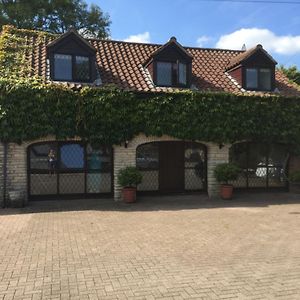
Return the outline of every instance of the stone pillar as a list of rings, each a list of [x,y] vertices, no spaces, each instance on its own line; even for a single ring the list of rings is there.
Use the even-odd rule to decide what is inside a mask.
[[[3,195],[4,181],[3,172],[4,156],[4,147],[3,143],[0,143],[0,209],[3,205],[3,200],[4,202]]]
[[[118,183],[117,177],[120,169],[127,166],[136,166],[136,149],[135,144],[134,146],[132,142],[129,142],[127,146],[123,145],[119,146],[114,146],[114,200],[116,201],[120,201],[121,199],[121,190],[122,188]]]
[[[216,180],[214,176],[214,169],[217,165],[221,163],[225,163],[229,161],[229,150],[230,146],[229,145],[225,145],[220,149],[219,145],[217,144],[216,144],[211,143],[207,144],[207,182],[208,196],[211,198],[217,197],[219,192],[219,184]]]
[[[8,151],[7,174],[7,192],[14,191],[19,191],[23,193],[25,198],[25,205],[28,199],[27,188],[27,159],[26,144],[20,144],[10,143],[8,146]]]

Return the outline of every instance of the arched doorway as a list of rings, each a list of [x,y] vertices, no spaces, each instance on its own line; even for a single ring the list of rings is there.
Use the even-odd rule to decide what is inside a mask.
[[[143,192],[158,192],[165,193],[182,192],[203,191],[207,191],[207,151],[205,145],[194,142],[170,141],[158,141],[139,145],[136,150],[136,165],[143,175],[143,181],[138,187],[138,191]]]
[[[242,170],[242,172],[236,181],[232,182],[236,188],[247,189],[281,189],[286,190],[288,186],[287,176],[289,156],[288,146],[283,144],[269,144],[249,142],[243,142],[232,145],[229,152],[230,161],[238,165]]]
[[[68,142],[46,142],[36,143],[29,146],[27,154],[28,158],[28,193],[30,199],[57,196],[64,197],[78,197],[103,195],[110,195],[112,192],[112,149],[105,147],[93,147],[89,144],[78,141]]]

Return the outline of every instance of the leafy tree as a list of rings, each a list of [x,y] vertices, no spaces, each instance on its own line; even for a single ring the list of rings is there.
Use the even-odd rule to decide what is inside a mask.
[[[10,24],[19,28],[43,30],[53,33],[64,33],[71,27],[75,28],[82,34],[88,37],[108,38],[109,34],[109,27],[111,22],[108,15],[103,13],[103,11],[97,5],[93,5],[88,6],[84,0],[0,0],[0,27],[6,24]]]
[[[300,85],[300,70],[298,70],[297,66],[292,66],[287,68],[282,65],[279,68],[290,80]]]

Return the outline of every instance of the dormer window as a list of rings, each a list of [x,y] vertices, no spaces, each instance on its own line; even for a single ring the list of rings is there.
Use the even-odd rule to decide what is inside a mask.
[[[84,39],[75,31],[72,29],[54,41],[47,46],[47,52],[50,63],[50,75],[51,79],[57,81],[80,82],[92,82],[96,78],[95,56],[96,50],[89,42]]]
[[[243,89],[251,91],[272,91],[276,88],[275,81],[275,67],[277,63],[263,48],[261,45],[257,45],[257,46],[246,51],[242,52],[231,60],[228,65],[226,71],[240,84]]]
[[[148,70],[152,77],[153,81],[156,86],[165,87],[189,87],[191,82],[192,65],[192,61],[193,57],[189,52],[178,43],[175,37],[172,37],[167,43],[159,48],[154,52],[153,52],[144,65]]]
[[[246,68],[246,89],[251,90],[270,91],[272,86],[272,74],[271,69],[267,68]]]
[[[158,61],[156,64],[156,82],[158,86],[186,86],[187,84],[187,66],[185,63],[181,62],[164,62]]]

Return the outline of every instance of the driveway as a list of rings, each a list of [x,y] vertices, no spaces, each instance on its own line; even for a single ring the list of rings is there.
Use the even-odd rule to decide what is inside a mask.
[[[138,204],[130,205],[112,203],[112,200],[84,200],[41,202],[31,202],[29,206],[23,209],[0,209],[0,299],[290,299],[300,299],[300,196],[289,194],[252,194],[250,195],[239,195],[232,201],[211,201],[200,195],[151,198],[142,198]]]

